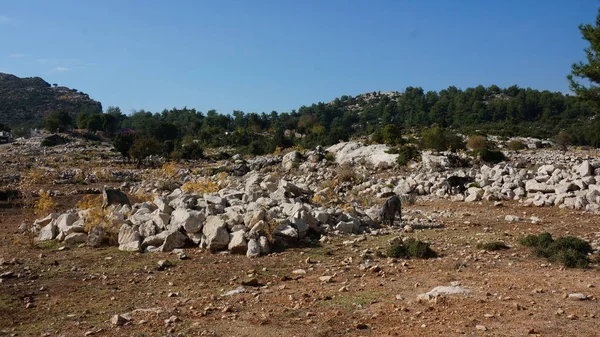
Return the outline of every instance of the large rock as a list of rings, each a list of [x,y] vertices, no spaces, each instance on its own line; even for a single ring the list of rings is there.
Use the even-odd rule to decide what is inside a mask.
[[[129,217],[129,222],[130,220],[133,225],[139,226],[143,224],[152,220],[152,212],[147,208],[141,208],[135,212],[133,215]]]
[[[565,183],[560,183],[554,186],[555,192],[557,194],[562,194],[566,193],[570,191],[574,191],[579,190],[579,186],[571,182],[563,182]]]
[[[50,222],[52,223],[49,223],[41,229],[38,235],[38,241],[47,241],[52,240],[56,237],[58,233],[58,229],[54,222]]]
[[[96,226],[89,231],[86,244],[90,247],[95,248],[102,246],[103,243],[106,235],[105,229],[104,228],[100,226]]]
[[[586,160],[579,166],[578,171],[578,173],[583,177],[590,176],[594,174],[594,169],[588,160]]]
[[[184,228],[187,232],[192,233],[201,231],[205,219],[205,215],[199,211],[190,210],[186,209],[178,208],[171,214],[171,218],[169,228],[172,230],[176,230],[180,228]]]
[[[73,245],[81,243],[85,243],[87,241],[88,235],[85,233],[76,232],[70,234],[65,237],[64,242],[67,245]]]
[[[340,221],[335,225],[334,229],[338,231],[343,234],[352,234],[353,232],[357,232],[359,229],[359,225],[354,221]]]
[[[168,204],[168,199],[163,197],[157,196],[156,196],[154,200],[154,204],[157,206],[158,210],[163,213],[171,214],[173,210]]]
[[[187,238],[184,234],[177,230],[175,230],[168,233],[165,238],[164,243],[160,246],[159,251],[165,252],[169,252],[177,248],[181,248],[185,246]]]
[[[552,193],[556,192],[554,187],[544,183],[540,183],[535,180],[528,180],[525,185],[525,190],[529,193],[534,193],[538,192],[545,193]]]
[[[151,219],[154,223],[158,229],[163,230],[167,228],[169,224],[170,220],[170,213],[162,212],[159,208],[152,213]]]
[[[427,300],[440,296],[448,295],[465,294],[469,294],[470,290],[463,288],[459,286],[439,286],[434,288],[430,291],[426,293],[420,295],[416,298]]]
[[[73,225],[79,218],[79,217],[78,213],[64,213],[57,218],[56,223],[57,226],[60,231],[66,232],[70,229],[68,228]]]
[[[141,247],[144,248],[150,246],[158,247],[162,245],[163,245],[164,242],[169,233],[168,231],[163,231],[155,235],[144,238],[143,243],[142,241]]]
[[[263,236],[262,235],[259,239],[260,252],[262,255],[266,255],[270,253],[270,245],[268,240],[267,237]]]
[[[387,145],[378,144],[365,146],[357,142],[342,142],[325,149],[335,156],[335,161],[339,164],[352,164],[364,161],[376,167],[393,167],[396,163],[398,155],[396,154],[390,154],[386,152],[390,149]]]
[[[261,252],[261,248],[259,243],[256,239],[252,238],[248,242],[246,254],[247,257],[256,257],[260,256]]]
[[[139,233],[136,228],[126,224],[123,224],[120,228],[118,236],[119,250],[126,251],[140,251],[140,240],[141,238]]]
[[[204,237],[204,241],[205,247],[211,251],[223,250],[228,248],[229,240],[229,234],[226,229],[226,221],[222,217],[218,216],[208,216],[202,230]]]
[[[283,156],[282,162],[282,166],[285,171],[288,171],[295,167],[299,167],[298,166],[302,159],[302,155],[297,151],[292,151]]]
[[[239,230],[234,232],[230,234],[230,240],[228,245],[228,249],[231,253],[238,254],[246,254],[246,252],[248,248],[248,244],[245,239],[244,234],[245,234],[243,230]]]
[[[138,228],[139,234],[140,232],[141,237],[149,237],[154,235],[158,232],[156,226],[153,221],[150,220],[141,224]]]
[[[55,220],[61,215],[58,213],[52,213],[50,214],[44,218],[35,220],[34,223],[34,227],[39,228],[45,226],[54,220]]]

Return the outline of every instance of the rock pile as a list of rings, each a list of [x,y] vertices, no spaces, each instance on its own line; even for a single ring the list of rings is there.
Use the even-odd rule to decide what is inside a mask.
[[[132,206],[127,205],[109,206],[103,226],[90,229],[86,226],[91,210],[75,210],[62,214],[52,214],[35,222],[35,226],[41,228],[38,235],[40,241],[57,239],[68,244],[86,243],[91,246],[97,246],[110,229],[118,230],[117,242],[121,251],[167,251],[191,245],[195,245],[214,252],[224,250],[253,257],[268,253],[273,242],[285,245],[290,245],[304,240],[309,242],[324,233],[359,233],[376,223],[367,216],[352,214],[338,208],[327,208],[310,203],[310,190],[286,180],[254,172],[246,176],[244,189],[225,188],[214,193],[194,194],[185,192],[179,188],[167,194],[157,197],[151,202],[139,203]]]

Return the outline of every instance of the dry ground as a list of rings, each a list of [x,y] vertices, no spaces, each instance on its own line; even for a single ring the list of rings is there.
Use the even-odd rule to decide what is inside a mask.
[[[600,230],[597,215],[555,208],[524,208],[515,201],[498,208],[487,202],[468,204],[443,201],[428,202],[420,201],[408,209],[428,212],[450,211],[449,216],[440,218],[446,228],[420,231],[405,235],[429,241],[442,257],[431,260],[391,260],[381,256],[392,236],[369,236],[352,244],[342,243],[360,236],[339,237],[316,247],[295,248],[256,259],[226,254],[211,254],[191,247],[185,251],[189,259],[179,260],[176,254],[162,253],[144,254],[121,252],[114,248],[93,249],[76,247],[59,251],[60,245],[50,243],[31,248],[17,228],[23,218],[22,210],[10,204],[0,204],[0,258],[4,259],[0,274],[12,272],[13,276],[0,282],[0,336],[80,336],[86,334],[97,336],[163,336],[167,335],[246,336],[520,336],[528,335],[555,336],[600,336],[600,272],[596,266],[586,270],[564,268],[533,256],[529,249],[518,244],[518,239],[527,234],[548,231],[555,235],[574,235],[597,240]],[[442,297],[430,302],[416,302],[416,296],[440,285],[448,285],[454,281],[471,290],[471,294]],[[484,252],[475,247],[477,242],[504,241],[512,249],[498,252]],[[506,214],[541,217],[539,225],[528,222],[508,223],[503,219]],[[253,276],[260,282],[259,287],[245,286],[246,292],[230,296],[222,296]],[[114,328],[110,323],[110,316],[131,312],[131,324]],[[71,208],[80,197],[58,197],[61,209]],[[564,294],[580,292],[588,296],[589,300],[575,301],[564,298]],[[171,269],[156,270],[157,261],[166,258],[175,264]],[[333,282],[323,283],[318,279],[322,276],[333,276]],[[171,316],[177,316],[175,322],[165,323]],[[292,273],[303,268],[307,274]]]

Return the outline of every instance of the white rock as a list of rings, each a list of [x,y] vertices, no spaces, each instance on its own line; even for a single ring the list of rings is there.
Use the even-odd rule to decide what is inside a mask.
[[[244,231],[239,230],[241,231],[237,231],[230,234],[230,238],[228,246],[228,250],[232,253],[237,254],[245,254],[248,249],[248,244],[244,236]]]
[[[126,224],[123,224],[120,228],[118,236],[119,250],[126,251],[139,251],[140,247],[140,235],[136,228]]]
[[[261,252],[261,247],[257,241],[257,240],[253,238],[248,241],[246,255],[248,257],[256,257],[260,256]]]
[[[168,204],[168,199],[164,198],[165,197],[156,196],[154,200],[154,203],[157,207],[160,212],[165,213],[170,215],[171,214],[173,210]]]
[[[267,237],[263,236],[262,235],[259,239],[260,252],[262,255],[266,255],[270,253],[270,245],[268,240]]]
[[[593,175],[594,171],[593,167],[592,166],[588,160],[586,160],[582,162],[578,169],[578,174],[579,172],[580,176],[584,177]]]
[[[430,291],[424,294],[420,295],[416,298],[428,300],[440,296],[447,295],[462,294],[466,294],[470,293],[470,290],[463,288],[459,286],[439,286],[434,288]]]
[[[552,193],[556,192],[554,187],[544,183],[540,183],[535,180],[528,180],[525,185],[525,188],[527,192],[532,193],[538,192],[547,193]]]
[[[129,219],[133,225],[139,226],[146,222],[151,221],[152,217],[152,215],[150,209],[146,208],[141,208],[135,213],[129,217]]]
[[[64,240],[64,243],[68,245],[73,245],[86,242],[88,237],[86,233],[76,232],[67,235]]]
[[[205,219],[205,215],[199,211],[198,211],[179,208],[172,212],[169,227],[170,230],[177,230],[183,228],[189,233],[197,232],[201,231]]]
[[[38,235],[38,241],[47,241],[52,240],[56,237],[58,233],[58,229],[57,226],[53,223],[49,223],[43,227],[40,231]]]
[[[79,217],[78,213],[64,213],[59,216],[56,221],[57,226],[60,231],[67,232],[70,226],[72,226],[79,218]]]
[[[381,144],[365,146],[357,142],[342,142],[325,149],[335,156],[335,160],[338,164],[353,163],[364,161],[376,167],[393,167],[396,163],[398,155],[396,154],[388,154],[389,146]]]
[[[229,234],[225,228],[226,226],[224,219],[218,216],[208,216],[202,230],[207,249],[211,251],[216,251],[220,250],[227,249],[229,241]]]
[[[505,217],[505,221],[512,222],[517,222],[522,220],[519,216],[511,215],[506,215]]]
[[[170,213],[165,212],[161,212],[160,208],[151,213],[153,214],[152,215],[151,219],[159,230],[163,230],[167,228],[169,224],[170,220]]]

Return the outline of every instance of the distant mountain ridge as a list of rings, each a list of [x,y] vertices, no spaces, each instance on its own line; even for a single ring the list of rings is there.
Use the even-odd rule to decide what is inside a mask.
[[[101,103],[92,99],[86,94],[75,89],[71,89],[63,86],[51,85],[39,77],[21,78],[11,74],[0,73],[0,123],[10,126],[41,126],[45,115],[53,111],[65,111],[74,117],[81,112],[102,112],[102,107]]]

